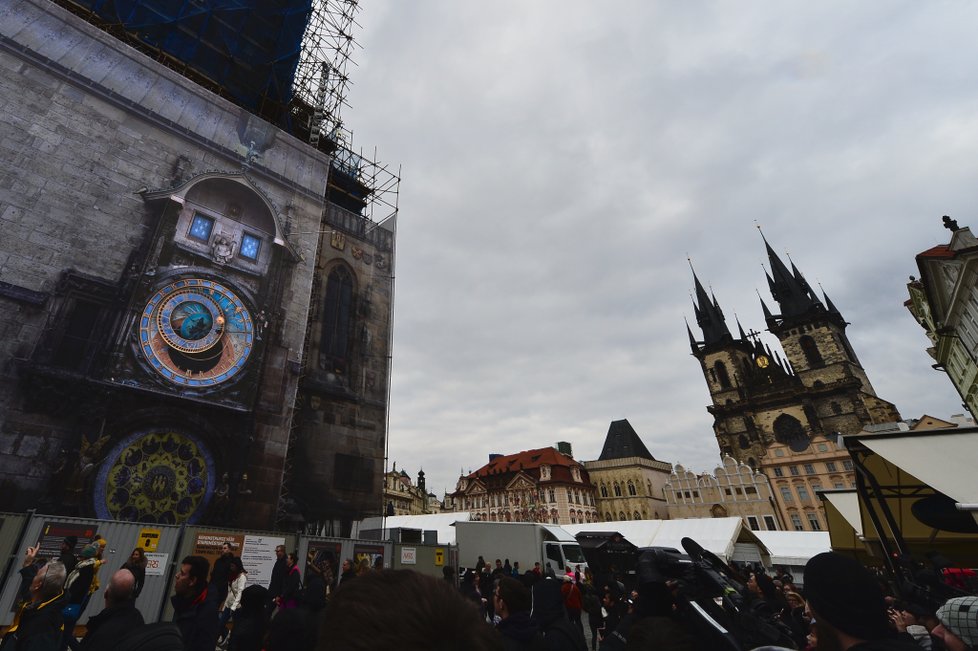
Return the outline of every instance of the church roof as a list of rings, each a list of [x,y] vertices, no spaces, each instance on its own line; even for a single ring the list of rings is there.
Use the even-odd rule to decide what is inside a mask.
[[[493,456],[487,464],[465,476],[471,480],[478,480],[488,490],[502,490],[510,483],[515,475],[522,473],[536,481],[540,481],[540,467],[546,465],[550,467],[550,479],[541,483],[574,483],[571,467],[577,467],[585,484],[589,484],[588,475],[582,464],[550,447],[518,452],[514,454]]]
[[[635,457],[639,457],[651,460],[655,460],[626,418],[611,422],[599,460],[605,460]]]

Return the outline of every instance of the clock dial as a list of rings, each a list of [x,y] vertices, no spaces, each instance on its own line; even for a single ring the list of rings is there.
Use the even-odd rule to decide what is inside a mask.
[[[757,367],[763,369],[769,367],[770,361],[768,357],[764,355],[759,355],[755,361]]]
[[[250,314],[240,298],[226,286],[211,280],[192,278],[172,282],[161,288],[149,299],[140,317],[139,334],[139,346],[143,355],[157,373],[173,384],[189,387],[212,387],[235,377],[244,367],[254,347],[254,329]]]

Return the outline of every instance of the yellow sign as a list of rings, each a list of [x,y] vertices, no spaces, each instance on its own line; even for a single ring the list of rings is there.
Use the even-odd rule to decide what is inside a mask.
[[[156,552],[161,534],[159,529],[144,528],[140,532],[138,546],[141,546],[145,552]]]
[[[444,548],[436,548],[434,552],[435,554],[435,558],[434,562],[435,566],[440,567],[444,565]]]

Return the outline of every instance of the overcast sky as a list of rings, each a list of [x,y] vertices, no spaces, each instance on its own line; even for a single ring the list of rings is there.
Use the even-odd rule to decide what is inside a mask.
[[[903,306],[917,253],[949,239],[941,214],[971,225],[978,191],[978,4],[961,2],[605,2],[557,1],[363,0],[346,120],[359,146],[402,170],[396,258],[396,293],[389,457],[413,476],[423,467],[431,491],[453,490],[459,473],[483,466],[490,452],[509,453],[569,440],[579,461],[597,458],[611,421],[627,417],[657,459],[710,471],[719,461],[705,381],[690,351],[683,318],[693,323],[688,255],[703,283],[712,287],[734,333],[738,316],[745,329],[765,329],[756,291],[775,309],[764,279],[764,250],[755,220],[777,252],[789,255],[813,286],[819,282],[849,322],[849,336],[879,395],[895,403],[905,418],[961,413],[960,399],[945,375],[931,369],[925,334]]]

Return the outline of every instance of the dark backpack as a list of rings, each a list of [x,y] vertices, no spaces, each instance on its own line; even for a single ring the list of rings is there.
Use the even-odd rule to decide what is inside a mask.
[[[180,630],[176,624],[171,622],[159,622],[150,624],[137,629],[119,641],[113,651],[184,651],[184,642]]]

